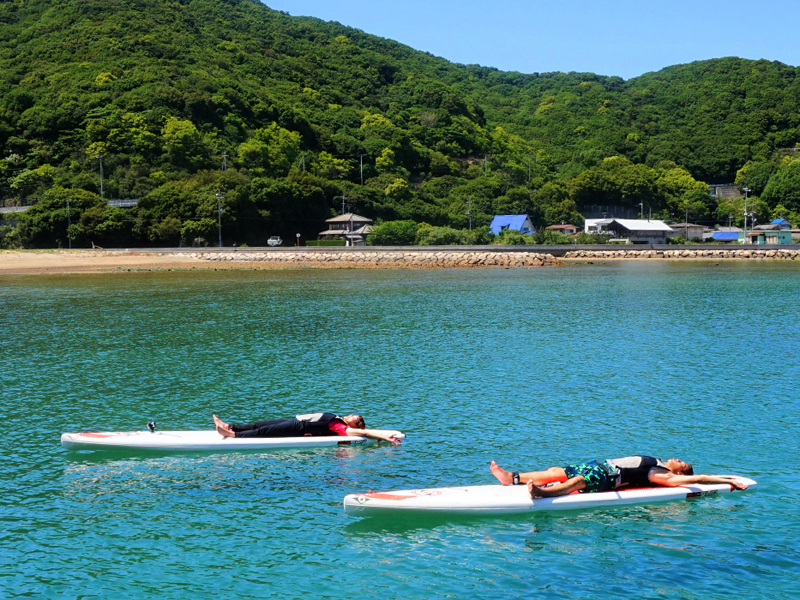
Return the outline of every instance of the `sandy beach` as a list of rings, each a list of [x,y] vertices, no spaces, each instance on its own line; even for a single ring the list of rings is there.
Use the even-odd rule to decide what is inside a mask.
[[[126,270],[208,269],[220,266],[205,261],[201,261],[184,254],[119,251],[68,250],[14,251],[0,251],[0,275],[43,274],[108,272]],[[245,269],[245,265],[236,265]]]

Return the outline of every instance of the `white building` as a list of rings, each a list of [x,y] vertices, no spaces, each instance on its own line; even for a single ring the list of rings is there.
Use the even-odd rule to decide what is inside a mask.
[[[585,219],[585,232],[590,233],[613,233],[616,241],[623,241],[630,244],[667,244],[666,240],[673,231],[671,227],[662,221],[658,220],[630,219]]]

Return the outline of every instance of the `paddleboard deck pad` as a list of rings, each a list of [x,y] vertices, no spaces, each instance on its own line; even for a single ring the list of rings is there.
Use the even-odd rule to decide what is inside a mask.
[[[70,450],[125,450],[175,452],[200,451],[224,452],[231,451],[266,450],[288,448],[304,448],[350,446],[361,446],[378,443],[376,440],[360,436],[323,436],[272,438],[223,438],[215,430],[209,431],[158,431],[100,432],[66,433],[61,435],[61,445]],[[401,438],[406,437],[401,432],[384,430],[379,430],[381,433]]]
[[[525,485],[508,486],[496,485],[405,490],[385,492],[372,492],[346,495],[343,502],[345,512],[350,515],[365,516],[412,513],[482,515],[505,515],[526,513],[537,511],[569,510],[671,501],[738,492],[731,484],[693,484],[674,487],[637,488],[597,493],[578,493],[557,497],[531,499]],[[736,476],[738,480],[748,485],[747,491],[755,490],[757,483],[751,479]]]

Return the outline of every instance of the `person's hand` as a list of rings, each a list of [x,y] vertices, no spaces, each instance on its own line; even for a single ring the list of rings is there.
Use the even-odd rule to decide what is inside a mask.
[[[392,436],[386,436],[385,441],[392,443],[396,445],[400,444],[402,443],[402,439]]]
[[[735,488],[739,490],[744,490],[748,488],[748,485],[747,485],[740,481],[735,479],[734,479],[729,483]]]

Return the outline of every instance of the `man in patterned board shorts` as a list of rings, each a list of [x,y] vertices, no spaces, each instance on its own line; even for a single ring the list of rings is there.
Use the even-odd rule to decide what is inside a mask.
[[[521,473],[505,471],[493,460],[490,467],[493,474],[503,485],[515,484],[526,484],[532,497],[552,497],[566,495],[576,491],[591,493],[602,492],[627,487],[665,486],[671,487],[695,483],[728,483],[739,489],[746,489],[746,485],[732,478],[709,475],[695,475],[691,464],[674,458],[664,461],[653,457],[638,455],[619,459],[612,459],[604,461],[592,460],[563,467],[551,467],[543,471]]]

